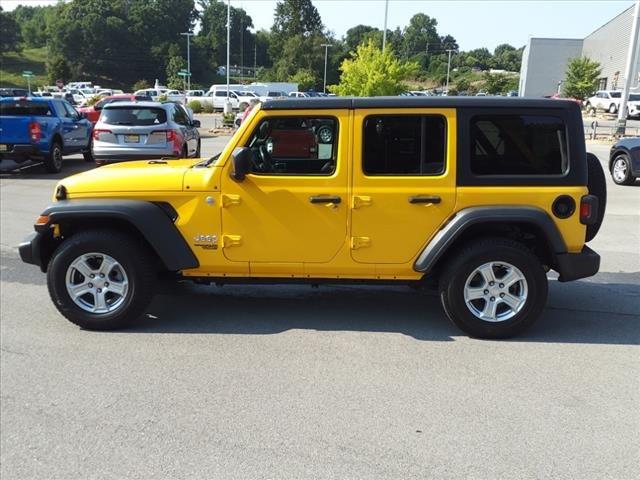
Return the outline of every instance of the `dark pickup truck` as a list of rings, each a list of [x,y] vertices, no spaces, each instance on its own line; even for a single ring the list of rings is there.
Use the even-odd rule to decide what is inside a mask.
[[[54,173],[61,171],[63,155],[82,153],[86,161],[93,161],[91,152],[92,124],[79,113],[65,100],[53,98],[19,97],[0,98],[0,169],[4,170],[13,168],[29,161],[43,162],[47,172]]]

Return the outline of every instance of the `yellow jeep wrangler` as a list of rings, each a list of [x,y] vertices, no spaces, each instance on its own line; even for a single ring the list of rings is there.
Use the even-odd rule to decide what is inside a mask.
[[[547,271],[556,270],[562,282],[594,275],[599,269],[599,256],[585,245],[601,226],[606,199],[605,177],[597,158],[586,153],[580,109],[574,102],[538,99],[391,97],[385,98],[332,98],[270,101],[253,111],[220,154],[205,160],[138,161],[106,166],[61,180],[55,190],[55,202],[36,220],[35,231],[20,246],[21,259],[46,271],[49,292],[57,309],[72,322],[86,329],[111,329],[125,326],[141,315],[154,295],[155,280],[162,271],[201,283],[306,283],[311,285],[345,283],[436,285],[447,316],[468,335],[485,338],[505,338],[525,330],[541,313],[547,297]]]

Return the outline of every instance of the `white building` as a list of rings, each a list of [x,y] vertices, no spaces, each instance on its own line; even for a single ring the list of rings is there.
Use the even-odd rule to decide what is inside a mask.
[[[541,38],[531,37],[523,53],[520,78],[519,92],[520,96],[535,97],[549,96],[557,93],[565,77],[567,62],[572,58],[584,56],[600,63],[602,71],[598,89],[621,89],[624,81],[625,69],[633,19],[634,7],[633,5],[583,39]],[[632,81],[632,89],[638,88],[639,79],[636,72]],[[640,58],[635,59],[635,72],[639,71]]]

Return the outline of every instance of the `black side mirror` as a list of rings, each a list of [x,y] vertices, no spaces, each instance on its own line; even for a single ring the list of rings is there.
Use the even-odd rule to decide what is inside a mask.
[[[201,126],[201,122],[198,120],[193,120],[192,122],[192,126],[196,128],[200,128]]]
[[[232,179],[238,182],[242,182],[250,171],[251,163],[251,156],[252,154],[250,149],[245,147],[240,147],[235,150],[232,155],[233,169],[231,173]]]

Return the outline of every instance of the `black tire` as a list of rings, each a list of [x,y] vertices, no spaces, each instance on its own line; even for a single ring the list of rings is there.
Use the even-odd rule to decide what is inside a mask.
[[[631,163],[629,158],[627,154],[623,153],[618,153],[611,163],[611,172],[612,178],[615,183],[619,185],[631,185],[635,183],[636,178],[632,175],[631,168]],[[620,179],[616,178],[613,173],[614,169],[617,164],[622,164],[626,172],[624,178]]]
[[[199,138],[197,145],[196,151],[195,154],[195,158],[200,158],[201,156],[201,141]]]
[[[591,153],[587,153],[588,182],[587,186],[590,194],[598,197],[598,217],[595,223],[586,227],[586,233],[585,242],[591,241],[597,234],[602,224],[606,210],[607,196],[606,179],[604,170],[597,156]]]
[[[92,330],[108,330],[126,327],[142,315],[154,295],[157,275],[153,260],[136,240],[127,235],[111,230],[96,230],[79,232],[63,242],[55,251],[48,266],[47,281],[49,293],[58,311],[71,322],[85,329]],[[104,313],[92,313],[84,310],[73,301],[67,290],[66,283],[67,270],[73,261],[83,254],[92,252],[108,255],[117,261],[122,267],[128,279],[128,290],[122,302],[115,310]]]
[[[521,333],[531,326],[540,315],[546,303],[548,288],[546,275],[540,260],[522,244],[509,239],[498,237],[492,238],[486,237],[463,246],[461,250],[446,267],[439,280],[439,293],[444,310],[450,320],[460,329],[472,337],[488,339],[508,338]],[[476,269],[489,262],[506,263],[519,269],[526,281],[527,292],[523,305],[511,318],[494,322],[484,320],[476,316],[467,305],[465,299],[465,287],[467,280]],[[503,301],[497,300],[498,304]]]
[[[608,110],[609,113],[612,114],[616,114],[618,109],[617,108],[615,104],[611,104]]]
[[[62,145],[58,141],[54,141],[51,146],[49,154],[44,158],[44,166],[47,173],[59,173],[62,169],[63,156],[63,152]]]
[[[88,146],[88,149],[82,152],[83,156],[85,162],[94,162],[94,158],[92,148],[93,150],[93,139],[91,139]]]
[[[184,159],[188,158],[188,148],[186,144],[185,144],[182,149],[181,157],[180,158]]]

